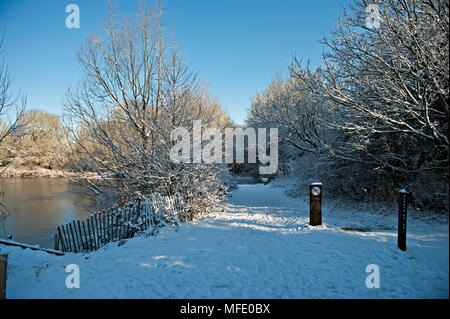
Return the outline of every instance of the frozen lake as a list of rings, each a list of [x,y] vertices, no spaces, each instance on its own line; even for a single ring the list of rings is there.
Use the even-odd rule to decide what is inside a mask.
[[[0,180],[0,192],[5,193],[2,202],[12,213],[7,219],[5,224],[6,228],[5,231],[0,225],[0,238],[5,238],[5,232],[12,235],[12,240],[25,243],[33,244],[37,244],[42,247],[53,248],[54,244],[53,234],[55,233],[56,226],[78,218],[83,218],[89,214],[93,209],[88,207],[89,201],[80,194],[75,193],[76,187],[70,184],[68,180],[64,179],[38,178],[25,179],[17,178],[4,178]]]

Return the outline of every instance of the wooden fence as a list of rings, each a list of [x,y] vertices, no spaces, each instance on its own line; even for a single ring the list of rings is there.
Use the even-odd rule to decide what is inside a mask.
[[[64,252],[85,252],[97,250],[111,242],[133,237],[137,232],[142,231],[159,224],[163,221],[170,223],[177,223],[181,218],[181,202],[178,196],[165,196],[163,197],[153,196],[142,200],[128,203],[119,208],[111,208],[95,212],[82,221],[78,220],[74,220],[70,223],[58,226],[55,236],[55,250],[60,250]]]

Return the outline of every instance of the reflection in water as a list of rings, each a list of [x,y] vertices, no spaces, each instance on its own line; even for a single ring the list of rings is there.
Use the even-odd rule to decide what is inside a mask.
[[[94,210],[90,205],[90,201],[76,192],[77,188],[66,180],[62,179],[36,178],[32,179],[4,178],[0,179],[0,191],[4,192],[3,202],[13,213],[7,218],[6,227],[7,232],[13,236],[12,240],[32,244],[38,244],[42,247],[50,248],[54,248],[53,237],[57,225],[67,223],[75,219],[82,219]],[[5,237],[2,229],[0,229],[0,239]]]

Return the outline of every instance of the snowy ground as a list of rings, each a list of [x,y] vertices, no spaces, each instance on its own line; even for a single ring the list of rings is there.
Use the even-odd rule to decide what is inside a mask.
[[[307,200],[286,197],[283,189],[269,185],[242,185],[234,192],[229,204],[207,218],[183,225],[178,230],[166,228],[156,237],[130,239],[122,246],[113,243],[96,252],[85,254],[68,254],[62,257],[15,247],[0,247],[0,253],[9,252],[7,290],[7,298],[449,298],[449,238],[448,225],[410,217],[408,223],[407,252],[402,252],[396,246],[396,210],[373,213],[324,205],[323,225],[314,227],[308,226],[309,212]],[[68,264],[78,264],[80,269],[80,288],[68,289],[65,285],[67,275],[65,271]],[[380,288],[368,289],[365,284],[368,264],[377,264],[380,270]],[[368,231],[344,231],[340,227],[357,227]]]

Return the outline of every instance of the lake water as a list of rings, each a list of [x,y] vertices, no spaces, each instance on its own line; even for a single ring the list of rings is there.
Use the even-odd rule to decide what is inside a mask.
[[[12,235],[12,240],[30,244],[36,244],[46,248],[54,248],[54,236],[57,226],[71,221],[75,219],[82,219],[90,214],[94,209],[89,206],[89,201],[77,191],[77,187],[71,184],[65,179],[37,178],[30,179],[8,178],[0,179],[0,191],[4,192],[2,203],[7,206],[12,213],[7,219],[5,224],[7,233]],[[4,230],[0,225],[0,238],[5,238]]]
[[[90,206],[91,202],[84,196],[80,195],[75,186],[65,179],[39,178],[22,179],[18,178],[0,178],[0,192],[4,191],[4,197],[2,201],[12,213],[7,219],[5,224],[7,233],[12,235],[12,240],[19,242],[38,245],[47,248],[54,248],[54,236],[57,226],[78,219],[83,219],[93,212],[94,208]],[[238,177],[238,184],[253,184],[257,181],[251,177]],[[6,238],[2,227],[0,225],[0,238]]]

